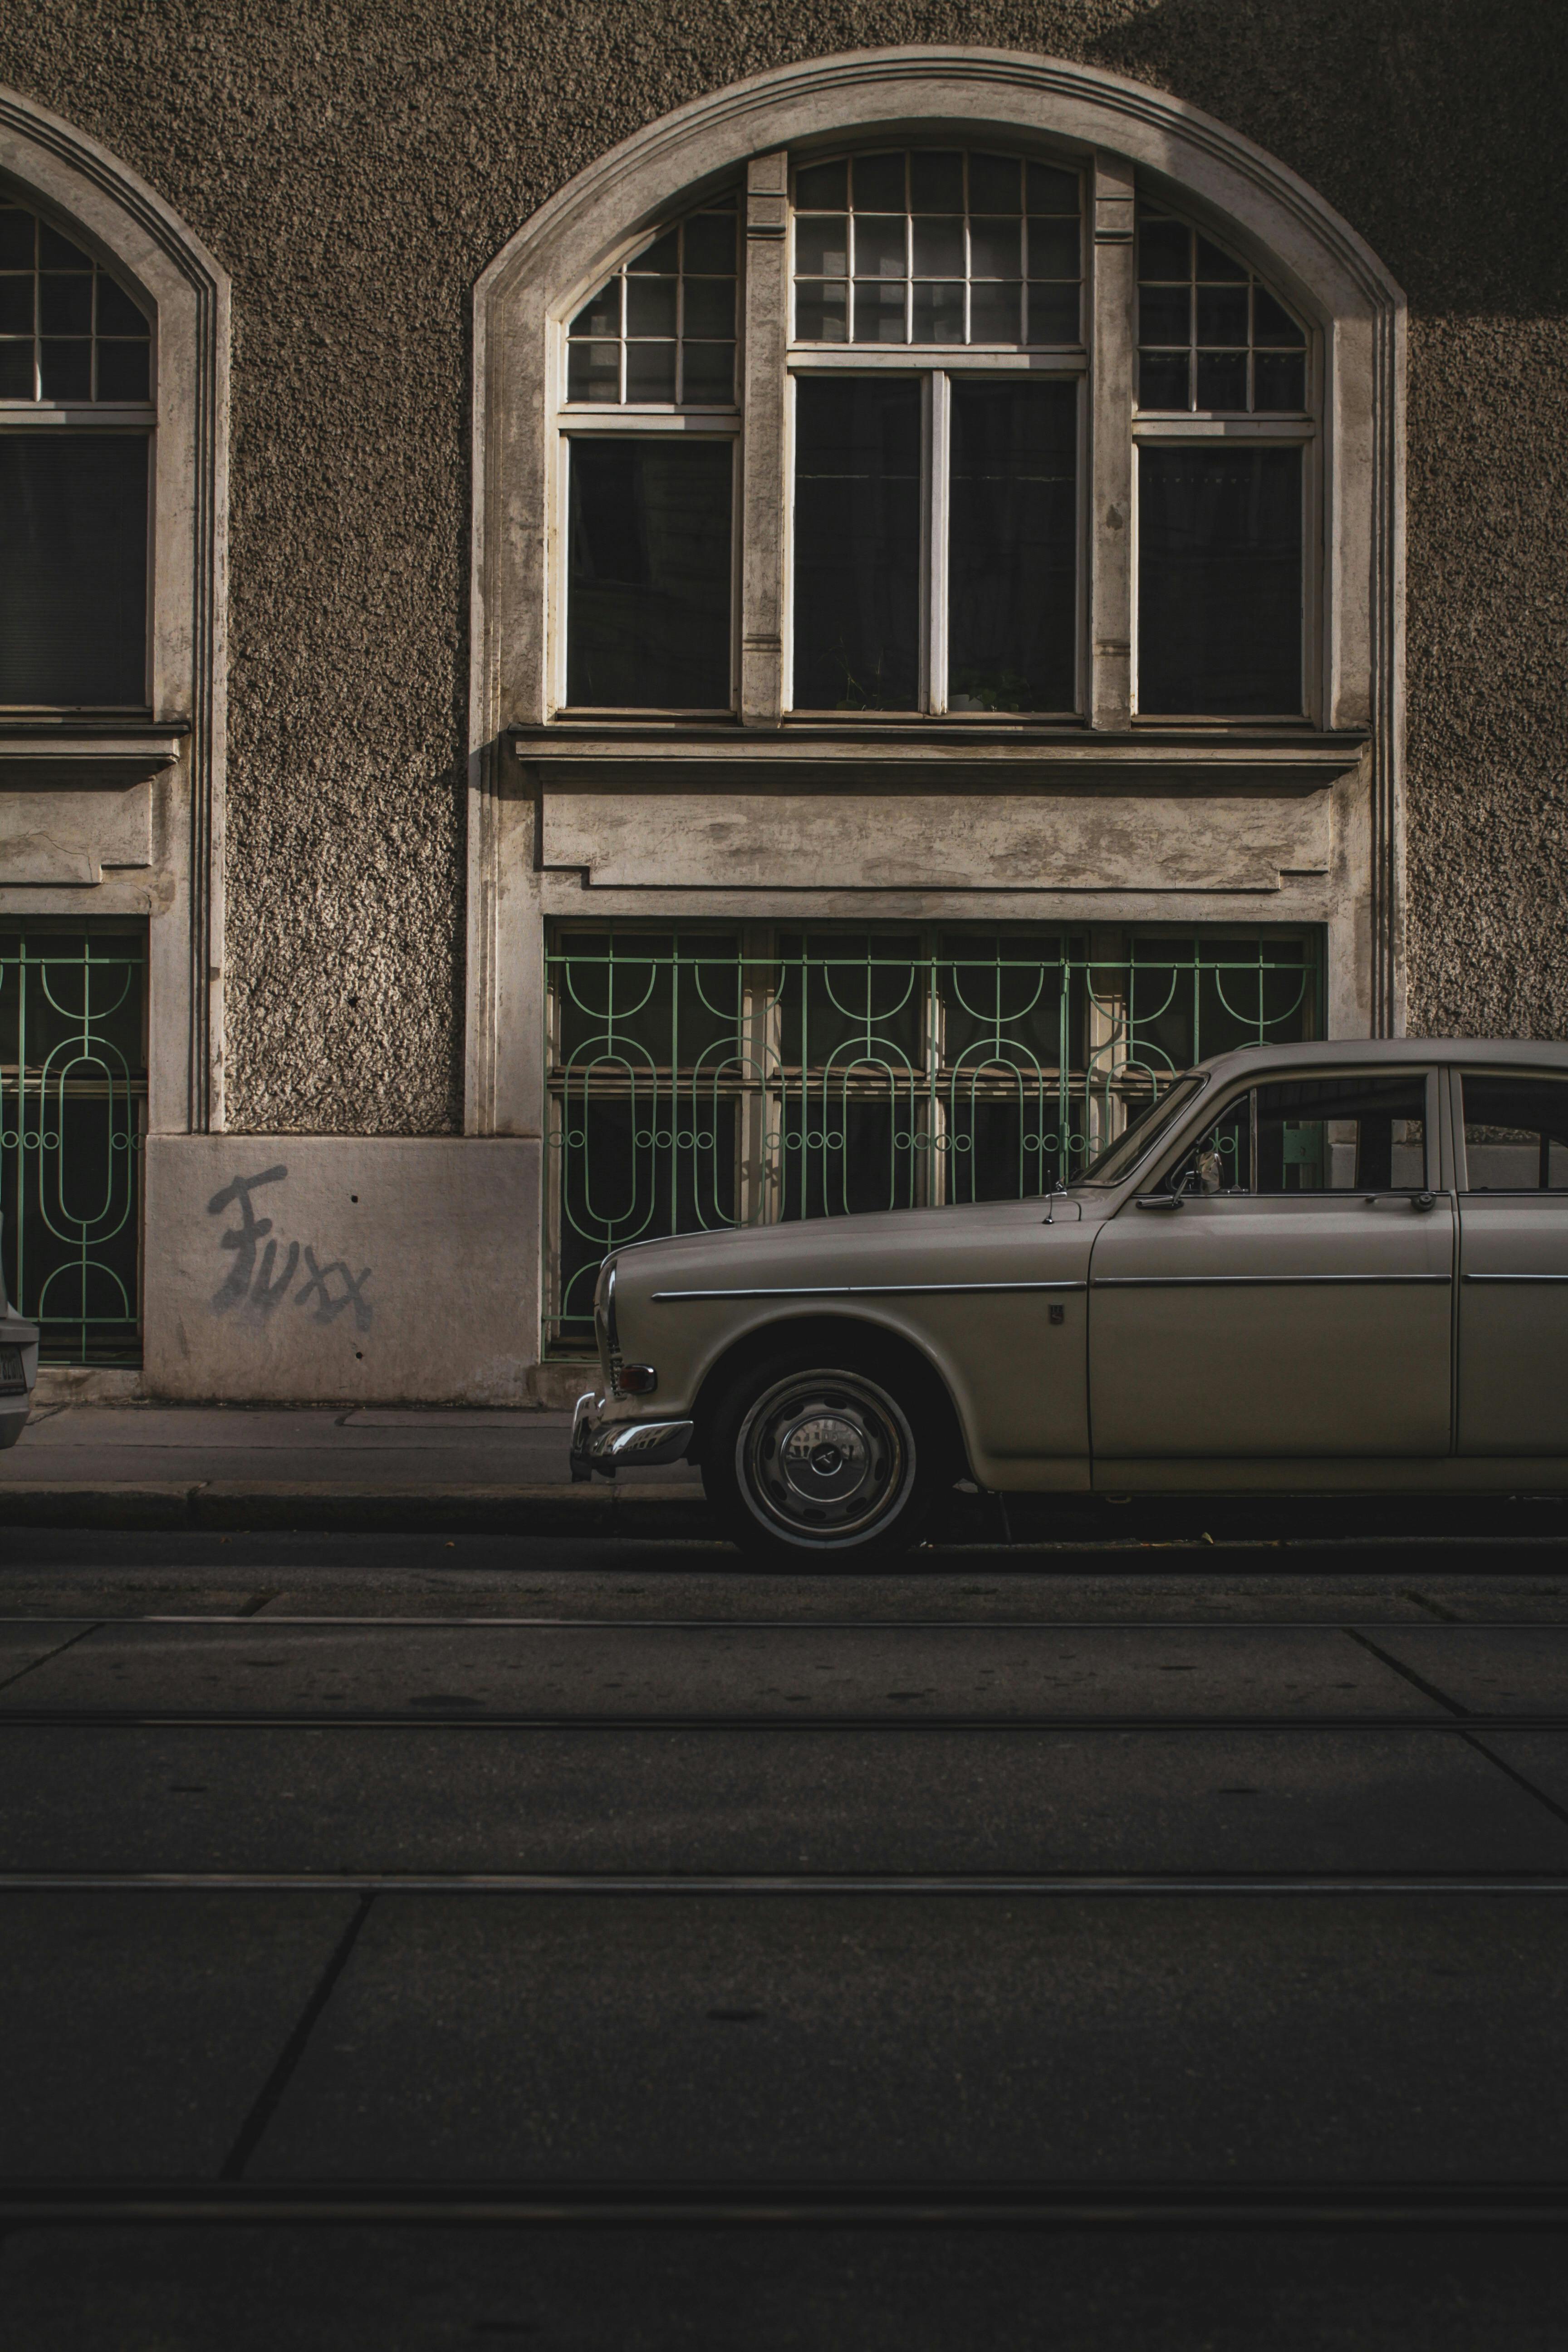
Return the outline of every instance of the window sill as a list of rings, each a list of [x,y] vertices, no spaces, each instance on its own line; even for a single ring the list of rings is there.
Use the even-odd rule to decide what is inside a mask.
[[[1359,767],[1369,738],[1363,730],[1324,731],[1289,722],[1138,724],[1134,731],[1093,730],[1078,721],[896,718],[787,719],[778,730],[746,730],[733,719],[660,720],[646,716],[515,724],[508,730],[518,761],[543,770],[574,770],[579,780],[573,788],[627,790],[654,783],[700,790],[844,788],[846,769],[860,770],[856,788],[901,792],[982,790],[1188,793],[1196,796],[1232,793],[1299,793],[1324,790]]]
[[[149,780],[174,764],[191,725],[185,719],[159,720],[130,713],[0,713],[0,788],[126,786]]]

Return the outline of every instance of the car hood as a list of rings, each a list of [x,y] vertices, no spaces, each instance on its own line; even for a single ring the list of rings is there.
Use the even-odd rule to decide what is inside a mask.
[[[1058,1197],[876,1213],[668,1237],[616,1251],[617,1284],[644,1296],[662,1286],[756,1287],[873,1284],[896,1279],[962,1279],[979,1254],[1013,1247],[1025,1234],[1044,1238],[1049,1211],[1060,1236],[1083,1235],[1085,1204],[1079,1199]]]

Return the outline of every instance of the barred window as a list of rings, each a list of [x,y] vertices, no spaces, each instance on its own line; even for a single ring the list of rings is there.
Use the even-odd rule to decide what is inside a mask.
[[[594,1276],[609,1249],[658,1234],[900,1207],[1016,1199],[1073,1181],[1100,1147],[1194,1059],[1252,1042],[1300,1041],[1323,1033],[1318,936],[1281,930],[1053,932],[1036,928],[615,929],[559,925],[549,942],[549,1340],[575,1346],[589,1334]]]

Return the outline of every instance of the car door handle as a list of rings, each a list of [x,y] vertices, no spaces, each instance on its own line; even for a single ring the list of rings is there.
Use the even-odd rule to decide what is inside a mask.
[[[1429,1191],[1411,1193],[1401,1191],[1387,1191],[1379,1192],[1370,1192],[1363,1196],[1365,1204],[1372,1205],[1384,1199],[1407,1200],[1414,1212],[1424,1213],[1432,1211],[1436,1205],[1437,1195]]]

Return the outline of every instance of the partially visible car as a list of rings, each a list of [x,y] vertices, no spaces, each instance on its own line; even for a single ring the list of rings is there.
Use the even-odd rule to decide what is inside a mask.
[[[679,1236],[618,1250],[601,1270],[596,1297],[602,1385],[579,1402],[573,1437],[577,1473],[688,1457],[735,1540],[778,1562],[868,1565],[918,1541],[937,1496],[962,1479],[1004,1493],[1568,1490],[1568,1046],[1515,1041],[1403,1039],[1247,1048],[1179,1074],[1064,1192],[1050,1196]]]
[[[37,1327],[12,1314],[5,1290],[3,1271],[0,1271],[0,1450],[16,1443],[29,1417],[32,1393],[36,1382],[38,1353],[38,1334]]]

